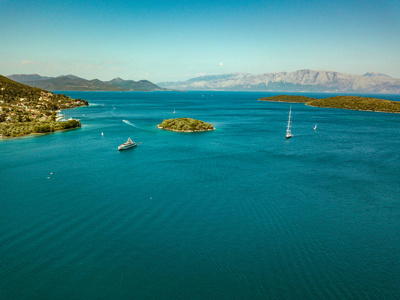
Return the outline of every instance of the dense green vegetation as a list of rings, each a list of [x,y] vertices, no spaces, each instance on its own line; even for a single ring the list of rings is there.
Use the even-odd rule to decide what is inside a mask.
[[[337,108],[346,109],[367,111],[386,112],[400,112],[400,102],[380,99],[370,98],[365,97],[347,96],[339,96],[322,99],[318,99],[305,103],[308,105],[316,107],[320,107]]]
[[[55,122],[56,114],[56,110],[67,109],[82,106],[87,106],[88,102],[81,99],[72,99],[64,95],[57,94],[37,88],[18,83],[0,75],[0,137],[10,137],[21,136],[33,133],[38,133],[51,132],[66,129],[79,127],[82,125],[76,120],[71,120],[67,122]]]
[[[77,128],[81,127],[81,123],[76,120],[70,120],[66,122],[44,121],[20,122],[13,123],[7,122],[0,123],[0,134],[4,137],[15,137],[22,136],[34,133],[44,133],[51,132],[68,129]]]
[[[207,131],[213,130],[215,129],[212,124],[190,118],[181,118],[177,119],[173,119],[163,120],[163,122],[157,126],[159,128],[173,131],[186,132]]]
[[[276,95],[278,96],[266,97],[260,98],[259,101],[260,101],[282,102],[299,103],[306,103],[310,101],[315,100],[315,98],[307,97],[303,96],[291,95]]]
[[[385,112],[400,113],[400,102],[380,99],[364,97],[352,96],[339,96],[326,98],[322,99],[318,99],[301,96],[292,95],[278,95],[280,96],[268,97],[258,99],[261,101],[286,102],[291,102],[304,103],[309,106],[331,108],[336,108],[367,111]]]

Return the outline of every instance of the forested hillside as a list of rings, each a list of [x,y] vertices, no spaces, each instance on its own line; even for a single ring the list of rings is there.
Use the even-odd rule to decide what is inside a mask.
[[[67,122],[56,122],[56,111],[59,110],[89,105],[87,101],[80,99],[73,99],[61,94],[55,94],[51,92],[19,83],[0,75],[0,137],[8,137],[21,136],[33,133],[39,133],[48,132],[76,127],[80,127],[80,122],[75,120]]]

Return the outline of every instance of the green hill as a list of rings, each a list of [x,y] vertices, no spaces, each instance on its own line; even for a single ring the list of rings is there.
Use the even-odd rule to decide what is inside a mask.
[[[7,76],[7,78],[20,83],[25,83],[30,81],[34,81],[43,80],[54,78],[55,77],[51,77],[41,76],[38,74],[15,74],[13,75]]]
[[[163,120],[163,122],[157,126],[158,128],[172,131],[183,132],[195,132],[210,131],[215,129],[213,125],[212,124],[190,118],[179,118],[177,119],[173,119]]]
[[[161,88],[155,84],[147,80],[134,81],[132,80],[124,80],[120,78],[116,78],[114,79],[108,82],[108,83],[116,87],[118,87],[126,91],[146,91],[144,92],[153,91],[165,91],[166,89]]]
[[[280,102],[299,103],[305,103],[310,101],[315,100],[315,98],[305,97],[306,96],[288,95],[276,95],[278,96],[266,97],[260,98],[259,101],[263,101]]]
[[[88,102],[81,99],[73,99],[61,94],[56,94],[39,88],[31,87],[27,85],[16,82],[0,75],[0,137],[8,137],[21,136],[33,133],[37,133],[50,132],[65,129],[79,127],[81,126],[80,122],[73,120],[66,122],[55,122],[56,110],[67,109],[82,106],[87,106]]]
[[[334,108],[367,111],[383,112],[400,113],[400,102],[366,97],[352,96],[340,96],[332,97],[321,99],[317,99],[308,97],[293,95],[281,95],[277,96],[261,98],[258,101],[284,102],[297,103],[304,103],[307,105],[315,107]]]
[[[98,79],[89,80],[72,75],[66,75],[55,77],[44,77],[37,74],[16,74],[8,76],[8,78],[27,85],[47,90],[60,91],[147,91],[168,91],[169,89],[162,88],[147,80],[134,81],[132,80],[124,80],[120,78],[116,78],[110,81],[102,81]]]
[[[124,89],[114,86],[109,83],[101,81],[97,79],[91,80],[87,80],[76,76],[70,75],[60,76],[55,78],[36,80],[30,81],[26,81],[25,84],[42,88],[42,89],[51,90],[77,91],[123,91]]]
[[[400,113],[400,102],[380,99],[364,97],[348,96],[336,96],[338,97],[333,97],[321,99],[317,99],[306,103],[308,105],[316,107],[336,108],[367,111],[384,112]]]

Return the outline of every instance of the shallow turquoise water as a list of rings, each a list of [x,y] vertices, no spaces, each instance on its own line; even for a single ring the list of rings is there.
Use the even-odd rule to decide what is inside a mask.
[[[285,140],[285,130],[290,104],[261,102],[256,101],[267,93],[217,92],[100,93],[66,92],[70,96],[89,100],[90,107],[65,111],[67,117],[79,117],[83,124],[81,129],[39,136],[0,141],[0,299],[193,299],[368,299],[397,298],[400,292],[399,274],[400,266],[400,115],[307,107],[302,104],[292,104],[293,139]],[[213,123],[218,130],[204,133],[177,133],[158,130],[155,126],[164,119],[185,116]],[[118,152],[116,147],[129,137],[140,144],[134,149]],[[400,95],[383,95],[386,99],[400,100]]]

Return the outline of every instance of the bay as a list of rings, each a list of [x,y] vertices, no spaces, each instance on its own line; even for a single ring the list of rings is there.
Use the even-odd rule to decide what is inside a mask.
[[[0,298],[5,299],[267,299],[362,299],[395,298],[399,295],[400,239],[400,152],[400,114],[392,114],[308,107],[303,104],[260,102],[258,98],[276,94],[251,92],[200,92],[63,92],[69,96],[88,100],[91,106],[64,111],[67,117],[81,118],[82,129],[0,141]],[[164,119],[190,117],[212,123],[217,130],[203,133],[179,133],[160,130],[155,127]],[[129,137],[139,144],[136,148],[118,152],[117,147]],[[293,138],[285,140],[285,129],[291,105]],[[369,95],[399,101],[400,95]],[[306,94],[317,97],[328,97],[332,94]]]

